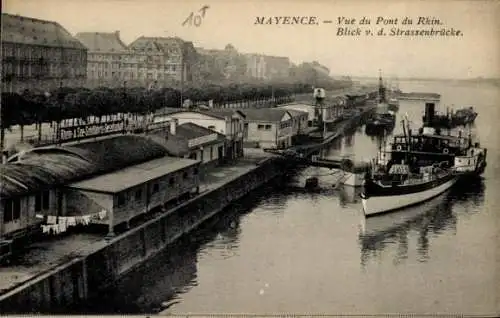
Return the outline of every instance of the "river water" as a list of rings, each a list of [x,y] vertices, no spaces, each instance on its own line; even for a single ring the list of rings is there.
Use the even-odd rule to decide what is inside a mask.
[[[472,105],[480,112],[472,131],[488,149],[488,165],[482,179],[465,184],[460,184],[449,192],[421,206],[364,220],[358,189],[347,187],[333,188],[339,176],[320,168],[309,168],[274,182],[230,207],[215,220],[155,258],[144,267],[130,274],[117,285],[78,311],[121,314],[136,313],[184,314],[189,313],[324,313],[335,314],[434,313],[491,314],[500,312],[500,251],[499,244],[500,214],[495,196],[500,194],[500,148],[499,107],[500,95],[498,87],[455,84],[439,82],[403,83],[399,87],[404,91],[438,92],[442,95],[438,110],[444,111],[447,105],[465,106]],[[366,136],[363,129],[359,129],[335,143],[327,152],[326,156],[350,155],[359,160],[371,159],[377,149],[377,139]],[[402,101],[398,117],[407,113],[414,127],[420,127],[424,102]],[[319,176],[321,191],[307,192],[302,187],[307,176]],[[399,123],[394,131],[401,131]]]

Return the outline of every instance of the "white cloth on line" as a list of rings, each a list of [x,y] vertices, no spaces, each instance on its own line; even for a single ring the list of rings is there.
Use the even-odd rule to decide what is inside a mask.
[[[57,217],[55,216],[48,216],[47,219],[47,224],[55,224],[57,220]]]

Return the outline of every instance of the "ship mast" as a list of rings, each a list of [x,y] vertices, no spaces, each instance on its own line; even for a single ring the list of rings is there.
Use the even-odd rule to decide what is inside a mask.
[[[385,86],[384,88],[381,72],[380,68],[379,70],[379,87],[378,91],[379,99],[379,103],[383,103],[386,102],[385,90]]]

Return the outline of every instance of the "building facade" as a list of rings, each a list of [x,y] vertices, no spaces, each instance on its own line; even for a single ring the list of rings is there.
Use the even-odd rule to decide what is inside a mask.
[[[218,79],[232,79],[237,80],[242,79],[246,76],[247,68],[247,61],[245,56],[239,53],[233,45],[229,44],[222,50],[212,49],[209,50],[201,48],[196,48],[196,50],[200,55],[203,64],[199,66],[206,72],[210,73],[215,77],[221,77]]]
[[[226,160],[231,160],[243,156],[243,140],[245,125],[244,126],[245,115],[243,112],[236,110],[214,110],[208,111],[169,109],[171,110],[163,110],[163,114],[156,114],[154,120],[156,122],[160,122],[177,119],[179,125],[187,123],[192,123],[209,129],[226,136],[225,154]]]
[[[268,80],[284,78],[290,76],[290,71],[291,63],[288,57],[284,57],[270,56],[259,54],[245,54],[246,59],[247,69],[246,73],[248,77],[259,79],[263,79]]]
[[[266,63],[264,57],[264,56],[256,54],[247,54],[245,55],[247,62],[247,76],[257,79],[265,79],[266,77]]]
[[[197,54],[192,42],[187,42],[177,37],[147,37],[141,36],[130,44],[128,47],[134,53],[141,57],[138,66],[138,72],[139,76],[157,80],[161,82],[177,81],[178,82],[183,81],[192,82],[193,68],[194,64],[195,66]]]
[[[125,44],[121,41],[119,31],[113,33],[93,32],[85,32],[77,33],[75,37],[83,44],[87,47],[88,51],[87,60],[87,77],[90,82],[96,82],[96,85],[104,85],[122,80],[133,79],[137,78],[137,62],[134,55],[130,52]]]
[[[290,147],[292,144],[292,137],[294,136],[293,127],[293,117],[286,109],[268,108],[262,108],[260,109],[245,109],[241,111],[246,115],[245,122],[245,130],[244,139],[246,147],[267,148],[274,148],[281,149]]]
[[[56,22],[37,19],[2,13],[2,91],[18,92],[27,89],[51,89],[61,86],[68,86],[81,85],[85,82],[87,73],[87,48],[70,34],[66,29]]]

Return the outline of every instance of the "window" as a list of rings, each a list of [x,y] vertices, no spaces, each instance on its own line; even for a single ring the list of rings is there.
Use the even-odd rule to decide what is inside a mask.
[[[48,210],[50,205],[50,192],[48,191],[43,191],[35,196],[35,211],[38,212],[39,212],[43,210]]]
[[[19,197],[14,199],[7,199],[4,203],[4,223],[15,221],[19,219],[20,219],[21,209],[20,205],[20,201]]]
[[[175,184],[175,178],[173,177],[172,176],[169,180],[169,185],[172,186]]]
[[[194,168],[193,175],[198,175],[199,171],[198,168]]]
[[[157,183],[155,183],[153,184],[152,193],[156,193],[159,192],[159,184]]]
[[[135,200],[137,201],[141,201],[142,199],[142,189],[139,189],[135,191]]]
[[[213,147],[210,147],[210,160],[213,160]]]
[[[188,174],[189,173],[185,172],[183,174],[183,179],[187,179],[188,178]]]
[[[261,124],[259,124],[258,127],[259,130],[263,130],[265,126]]]
[[[48,191],[44,191],[42,197],[42,207],[44,210],[48,210],[49,209],[50,197],[50,192]]]
[[[271,129],[271,125],[265,125],[265,130],[270,130]]]
[[[117,202],[118,206],[123,206],[125,204],[126,200],[125,195],[124,193],[119,193],[121,194],[118,194]]]

